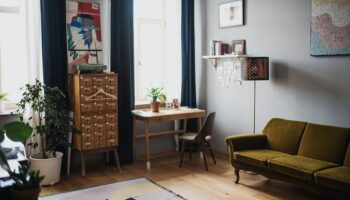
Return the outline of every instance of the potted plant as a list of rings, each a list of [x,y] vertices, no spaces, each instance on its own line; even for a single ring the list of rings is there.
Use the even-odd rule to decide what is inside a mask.
[[[0,93],[0,113],[5,111],[5,106],[3,102],[7,100],[6,98],[7,94],[5,93]]]
[[[30,143],[29,145],[34,148],[40,147],[40,153],[30,156],[31,168],[33,170],[39,170],[45,177],[41,185],[52,185],[56,183],[60,180],[60,175],[63,153],[59,152],[58,148],[64,147],[69,145],[68,140],[68,134],[70,129],[69,120],[70,120],[67,105],[67,101],[64,94],[56,87],[49,87],[37,80],[34,85],[27,84],[22,88],[23,92],[22,97],[18,106],[19,108],[17,112],[20,114],[22,121],[24,115],[29,113],[32,115],[28,119],[32,121],[32,126],[34,130],[33,136],[39,133],[40,137],[39,143]]]
[[[151,102],[151,108],[152,112],[159,112],[160,106],[160,102],[165,102],[166,100],[166,95],[163,91],[163,88],[161,87],[156,87],[148,89],[148,93],[147,96],[151,97],[152,101]]]
[[[4,153],[2,148],[0,148],[0,165],[3,169],[7,171],[10,177],[14,182],[10,189],[11,193],[12,199],[17,200],[37,200],[40,192],[40,183],[44,177],[39,175],[39,171],[33,171],[29,170],[29,166],[25,164],[20,166],[19,167],[18,171],[11,171],[10,167],[7,161],[6,155]],[[28,125],[21,122],[12,122],[5,125],[6,135],[9,138],[13,141],[18,142],[24,142],[31,136],[32,132],[32,128]],[[0,144],[4,140],[5,136],[5,132],[0,130]]]

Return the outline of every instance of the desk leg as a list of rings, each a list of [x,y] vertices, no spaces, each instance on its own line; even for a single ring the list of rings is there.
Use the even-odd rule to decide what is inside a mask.
[[[180,120],[175,120],[174,123],[174,130],[180,130]],[[176,149],[175,149],[178,153],[179,149],[179,146],[178,135],[174,135],[175,145],[176,143]]]
[[[136,138],[135,140],[136,134],[136,119],[134,115],[133,118],[133,152],[134,160],[136,160],[136,151],[135,144]]]
[[[202,124],[202,119],[200,116],[197,120],[197,127],[198,133],[200,131]]]
[[[150,170],[151,169],[150,156],[150,152],[149,137],[148,125],[149,125],[148,121],[145,121],[144,124],[144,129],[145,139],[146,155],[146,164],[147,170]]]

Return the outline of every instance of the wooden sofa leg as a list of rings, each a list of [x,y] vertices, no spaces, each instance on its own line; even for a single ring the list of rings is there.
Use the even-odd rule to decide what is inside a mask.
[[[238,184],[239,182],[240,177],[239,173],[240,169],[236,168],[234,170],[236,176],[236,180],[235,183]]]

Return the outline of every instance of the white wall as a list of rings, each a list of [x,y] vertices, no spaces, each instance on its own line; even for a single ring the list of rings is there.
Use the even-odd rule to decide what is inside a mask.
[[[344,126],[350,127],[350,86],[349,82],[350,66],[350,56],[313,57],[309,55],[311,0],[246,0],[246,25],[237,27],[222,29],[218,29],[218,3],[223,1],[205,0],[206,26],[206,36],[204,39],[207,46],[202,48],[205,55],[207,51],[210,40],[216,39],[229,43],[233,40],[246,39],[247,54],[251,56],[270,56],[270,81],[257,81],[256,130],[260,132],[271,117],[280,117],[290,119],[305,120],[310,122]],[[253,82],[244,81],[242,86],[232,84],[229,89],[217,88],[215,84],[216,80],[215,69],[208,61],[205,65],[196,67],[208,70],[199,75],[200,79],[206,80],[206,99],[201,101],[206,102],[207,111],[217,111],[213,143],[214,149],[226,153],[225,137],[234,134],[252,132],[253,128]]]

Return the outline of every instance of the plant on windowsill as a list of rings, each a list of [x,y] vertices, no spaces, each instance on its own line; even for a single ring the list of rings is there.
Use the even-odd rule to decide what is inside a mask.
[[[30,114],[29,120],[32,121],[32,126],[34,130],[33,136],[40,135],[39,146],[37,142],[28,144],[34,149],[40,146],[40,153],[30,156],[31,164],[31,169],[40,171],[45,177],[41,185],[52,185],[56,183],[60,180],[60,175],[63,153],[59,152],[58,149],[70,145],[68,142],[68,136],[70,129],[69,120],[70,122],[67,103],[65,95],[56,87],[49,87],[37,80],[34,85],[26,84],[22,91],[23,91],[22,98],[18,106],[19,108],[17,112],[20,114],[20,119],[23,120],[23,115]]]
[[[10,177],[14,182],[10,189],[12,199],[17,200],[37,200],[40,192],[40,183],[44,177],[39,175],[39,171],[31,171],[28,165],[26,164],[20,166],[17,172],[11,170],[7,160],[6,154],[3,152],[4,148],[0,148],[0,166],[5,170],[6,170]],[[24,143],[31,135],[33,129],[29,125],[22,122],[16,122],[12,122],[5,125],[6,135],[4,131],[0,130],[0,143],[5,140],[5,135],[11,140],[15,142],[20,142]]]
[[[151,102],[151,111],[154,112],[159,112],[160,106],[160,102],[165,102],[167,98],[165,93],[163,91],[164,88],[160,87],[155,87],[148,89],[147,97],[151,97],[152,101]]]
[[[7,94],[5,93],[0,93],[0,113],[4,112],[5,111],[5,107],[3,102],[7,100]]]

